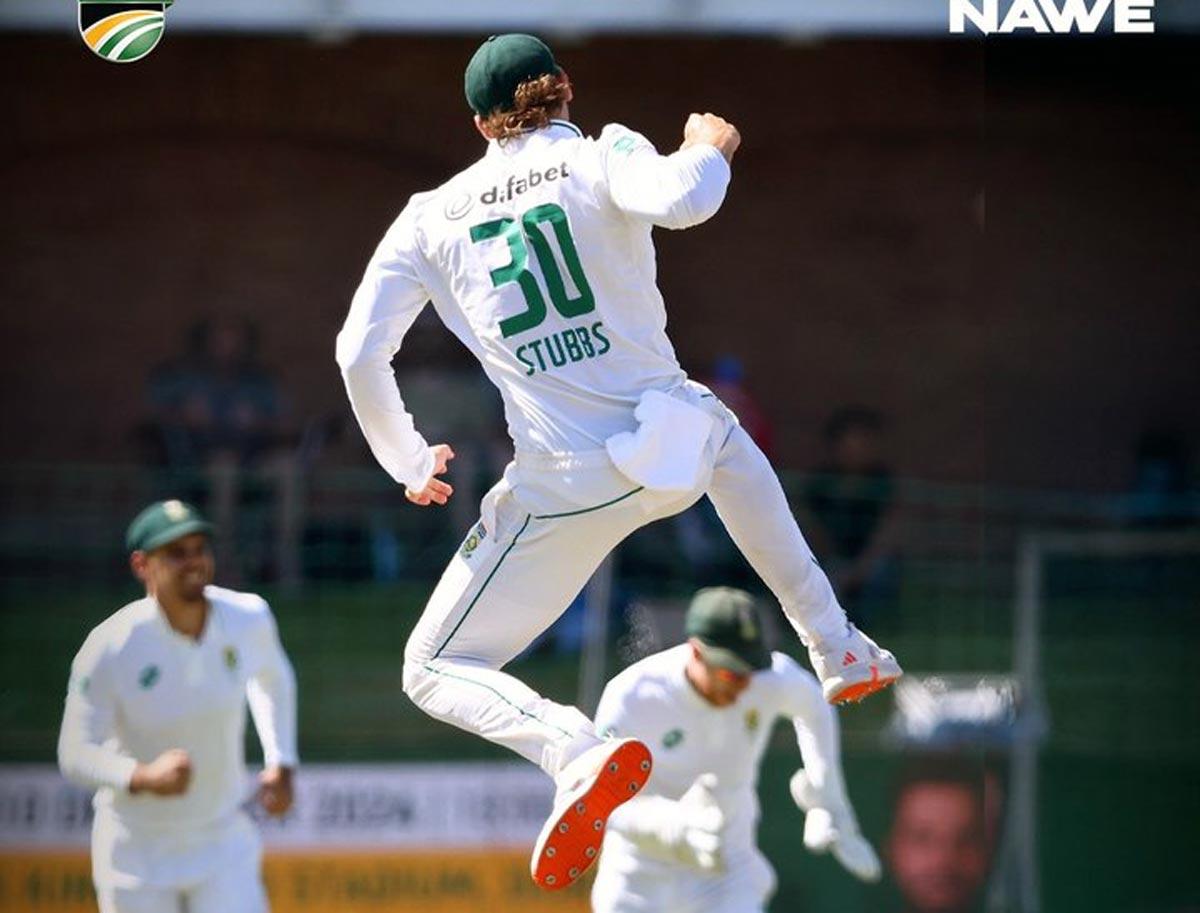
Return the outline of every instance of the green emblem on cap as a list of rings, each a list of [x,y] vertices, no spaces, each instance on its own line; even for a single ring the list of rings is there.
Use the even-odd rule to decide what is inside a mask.
[[[740,632],[743,640],[747,642],[754,642],[758,637],[758,628],[756,620],[754,617],[752,606],[739,609]]]
[[[750,709],[745,713],[744,720],[747,732],[751,734],[755,733],[758,729],[760,724],[760,716],[757,709]]]
[[[149,551],[193,533],[211,534],[213,527],[195,507],[176,498],[152,504],[143,510],[131,523],[126,534],[126,544],[130,551]]]
[[[664,748],[670,749],[679,745],[684,739],[684,733],[682,729],[676,728],[666,733],[663,737],[662,742]]]
[[[139,673],[138,680],[139,685],[143,690],[147,690],[153,687],[158,681],[161,675],[159,667],[154,664],[149,664]]]

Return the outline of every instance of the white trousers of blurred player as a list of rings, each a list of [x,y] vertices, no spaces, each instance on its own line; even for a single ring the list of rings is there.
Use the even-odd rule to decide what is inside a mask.
[[[242,811],[229,821],[210,828],[183,831],[169,830],[133,833],[106,810],[98,808],[92,831],[93,875],[100,913],[266,913],[268,905],[261,878],[261,839],[251,820]]]
[[[555,775],[565,764],[597,741],[591,722],[577,709],[547,700],[515,678],[499,671],[559,617],[603,560],[629,534],[652,521],[682,512],[707,493],[736,545],[775,594],[792,624],[830,636],[844,632],[845,616],[795,521],[773,468],[730,411],[702,385],[688,384],[675,394],[714,418],[702,455],[700,480],[691,490],[670,492],[639,487],[615,468],[606,450],[562,455],[518,455],[501,480],[483,499],[480,519],[446,569],[405,648],[404,691],[428,714],[508,747]]]
[[[610,848],[606,843],[604,863],[597,873],[591,895],[592,913],[763,913],[776,887],[776,878],[772,867],[755,847],[749,847],[726,853],[724,872],[706,873],[681,863],[668,863],[629,854],[620,854],[615,858],[610,857]]]

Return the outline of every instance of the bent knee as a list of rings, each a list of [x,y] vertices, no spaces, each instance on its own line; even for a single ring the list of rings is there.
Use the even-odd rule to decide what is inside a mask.
[[[402,689],[405,695],[420,705],[422,696],[428,691],[427,684],[432,674],[423,659],[406,654],[402,668]]]

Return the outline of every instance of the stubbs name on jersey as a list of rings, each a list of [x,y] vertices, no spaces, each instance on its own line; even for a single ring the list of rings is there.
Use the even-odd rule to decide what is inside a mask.
[[[607,353],[611,347],[611,343],[603,334],[603,324],[599,320],[589,327],[582,325],[566,329],[521,345],[515,350],[516,357],[525,367],[527,377],[537,372],[565,366],[569,362],[576,362],[601,356]]]

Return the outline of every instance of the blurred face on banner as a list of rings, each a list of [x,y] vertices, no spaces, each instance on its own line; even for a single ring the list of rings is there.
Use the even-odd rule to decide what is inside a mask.
[[[888,845],[888,857],[893,878],[905,900],[906,910],[916,913],[965,913],[972,910],[984,887],[989,870],[992,841],[988,837],[982,798],[962,783],[928,781],[910,784],[899,797]]]

